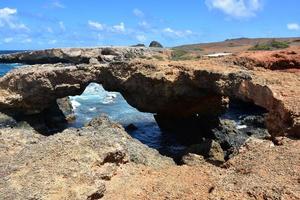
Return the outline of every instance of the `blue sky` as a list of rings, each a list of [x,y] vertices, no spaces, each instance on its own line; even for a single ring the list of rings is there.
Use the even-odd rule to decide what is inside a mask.
[[[150,0],[146,1],[138,0],[112,0],[108,1],[92,0],[81,1],[77,0],[0,0],[0,49],[38,49],[58,47],[74,47],[108,45],[132,45],[138,43],[148,44],[153,40],[157,40],[166,46],[174,46],[182,44],[218,41],[230,38],[245,37],[293,37],[300,36],[300,0],[294,0],[183,0]]]

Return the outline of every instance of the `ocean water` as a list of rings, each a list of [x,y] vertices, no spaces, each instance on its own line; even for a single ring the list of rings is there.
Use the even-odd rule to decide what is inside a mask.
[[[155,121],[153,114],[140,112],[128,104],[119,92],[111,92],[105,91],[101,85],[92,82],[81,95],[70,97],[73,108],[77,119],[68,126],[80,128],[92,119],[100,115],[106,115],[112,120],[121,124],[125,128],[130,125],[134,125],[137,129],[129,129],[127,130],[130,135],[145,144],[160,151],[161,154],[176,158],[178,156],[186,149],[186,146],[180,144],[179,139],[171,133],[162,132]],[[219,118],[224,119],[229,119],[235,121],[237,129],[244,129],[248,127],[245,124],[241,123],[243,118],[248,115],[259,115],[264,112],[259,109],[247,106],[244,106],[239,102],[230,106],[228,111],[224,115]],[[0,77],[12,70],[20,67],[23,65],[18,63],[12,64],[0,64]]]
[[[165,155],[173,156],[181,153],[186,147],[182,145],[171,135],[167,133],[162,133],[155,120],[153,114],[140,112],[128,104],[119,92],[111,92],[105,91],[101,85],[92,82],[85,90],[83,94],[76,96],[70,97],[73,108],[77,119],[68,126],[79,128],[83,126],[92,119],[100,115],[106,115],[112,120],[121,124],[126,128],[129,125],[133,125],[138,129],[132,130],[128,130],[128,133],[133,137],[139,140],[143,143],[158,150]],[[16,63],[12,64],[6,64],[0,63],[0,77],[5,75],[8,72],[23,65]]]
[[[105,91],[101,85],[92,82],[85,90],[82,95],[70,97],[72,105],[75,110],[76,121],[69,125],[75,127],[81,127],[93,118],[103,114],[107,116],[112,120],[119,123],[125,127],[132,124],[138,129],[132,130],[128,130],[128,133],[133,137],[139,140],[150,147],[157,149],[163,154],[168,155],[173,155],[180,154],[185,148],[185,146],[179,144],[179,142],[171,135],[167,133],[162,133],[155,120],[153,114],[140,112],[128,104],[119,92],[111,92]]]
[[[14,69],[22,66],[22,64],[15,63],[11,64],[4,64],[0,63],[0,77],[3,76],[8,72]]]

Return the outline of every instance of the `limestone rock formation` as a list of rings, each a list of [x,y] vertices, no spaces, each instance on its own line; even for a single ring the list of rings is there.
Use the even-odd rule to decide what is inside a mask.
[[[265,70],[250,70],[236,64],[236,56],[231,57],[204,59],[196,61],[151,61],[140,59],[131,60],[138,55],[129,56],[129,60],[125,60],[127,49],[104,48],[99,55],[103,56],[115,54],[120,51],[123,58],[116,62],[111,61],[108,63],[100,62],[101,64],[52,64],[30,66],[15,70],[0,79],[0,110],[7,110],[13,109],[28,113],[38,113],[50,106],[59,98],[81,94],[89,83],[94,82],[101,84],[107,91],[120,91],[130,105],[142,111],[156,113],[164,118],[177,117],[182,118],[189,117],[195,114],[217,115],[225,111],[228,101],[228,97],[253,103],[264,108],[269,112],[266,118],[266,125],[273,136],[281,135],[300,136],[300,107],[298,99],[300,95],[299,84],[299,72],[284,72]],[[80,55],[94,55],[95,49],[90,50],[84,49]],[[141,52],[140,48],[129,48],[133,51]],[[143,50],[151,54],[151,50]],[[155,49],[153,54],[159,52]],[[23,55],[28,57],[28,52]],[[39,56],[44,55],[40,51]],[[24,59],[20,55],[18,59]],[[31,62],[35,57],[31,56]]]
[[[162,156],[155,150],[149,148],[129,136],[120,125],[113,123],[102,117],[94,120],[86,127],[82,129],[68,129],[61,133],[47,137],[37,134],[33,129],[0,129],[0,159],[1,157],[0,170],[1,174],[0,181],[0,199],[99,199],[104,195],[106,182],[112,178],[123,165],[133,163],[147,166],[156,169],[174,165],[174,162],[170,159]]]

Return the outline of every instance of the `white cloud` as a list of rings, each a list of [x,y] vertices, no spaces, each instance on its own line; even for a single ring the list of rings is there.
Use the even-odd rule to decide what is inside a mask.
[[[4,27],[9,28],[15,30],[17,30],[30,31],[30,30],[25,24],[21,23],[18,22],[15,16],[16,16],[17,12],[17,9],[11,8],[6,8],[8,7],[0,9],[0,27]]]
[[[59,24],[59,26],[62,31],[66,31],[66,29],[63,21],[60,21]]]
[[[133,10],[133,14],[138,17],[144,17],[145,16],[143,12],[140,10],[136,8],[136,9]]]
[[[2,41],[5,43],[9,43],[13,41],[14,39],[11,37],[7,38],[6,38]]]
[[[120,33],[125,32],[126,28],[125,29],[125,25],[122,21],[119,25],[114,25],[112,28],[113,32],[116,32]]]
[[[297,23],[289,23],[288,25],[287,23],[287,27],[290,31],[291,30],[297,31],[300,30],[300,25]]]
[[[24,43],[31,43],[32,41],[32,39],[30,38],[26,38],[28,39],[25,39],[21,42]]]
[[[181,38],[193,35],[193,32],[189,30],[185,30],[183,31],[179,30],[175,30],[171,28],[168,27],[168,28],[163,29],[163,33],[167,36],[175,38]]]
[[[104,25],[101,24],[101,23],[94,21],[89,20],[88,23],[89,26],[93,29],[100,30],[104,30]]]
[[[262,7],[262,0],[206,0],[206,5],[211,9],[216,9],[220,10],[227,15],[228,15],[235,18],[246,18],[255,16],[257,11],[259,11]]]
[[[51,40],[47,43],[50,44],[56,44],[57,42],[57,40]]]
[[[0,10],[0,18],[4,18],[2,19],[7,18],[8,18],[13,15],[17,13],[17,10],[12,8],[6,8],[8,7],[1,9]]]
[[[62,9],[66,7],[59,1],[55,1],[53,2],[52,3],[52,7],[57,8],[61,8]]]
[[[145,42],[147,39],[148,38],[144,35],[137,35],[136,38],[139,42]]]
[[[53,29],[50,27],[48,27],[46,28],[48,33],[53,33]]]
[[[104,31],[116,33],[122,33],[126,32],[126,28],[124,23],[122,22],[119,24],[113,26],[109,26],[104,24],[102,24],[96,21],[93,21],[89,20],[88,23],[89,27],[92,29],[99,31]]]
[[[138,23],[139,27],[143,29],[147,29],[151,28],[151,26],[147,21],[143,21]]]

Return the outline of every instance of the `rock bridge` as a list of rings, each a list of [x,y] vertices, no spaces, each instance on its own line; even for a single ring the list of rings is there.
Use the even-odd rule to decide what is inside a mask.
[[[223,113],[227,108],[229,99],[238,99],[255,104],[269,110],[266,119],[267,128],[273,136],[283,135],[300,136],[300,90],[298,86],[300,85],[299,73],[277,72],[279,71],[249,69],[234,63],[237,57],[233,56],[218,58],[206,58],[196,61],[173,61],[167,60],[171,50],[140,48],[97,48],[93,49],[57,49],[13,54],[0,56],[0,62],[17,62],[34,64],[14,70],[0,79],[0,111],[16,111],[29,114],[41,112],[49,107],[58,99],[81,94],[92,81],[101,84],[107,91],[117,91],[121,93],[129,104],[141,111],[155,113],[163,118],[185,119],[197,114],[204,117],[211,116],[217,116]],[[152,59],[156,55],[163,57],[163,61]]]

